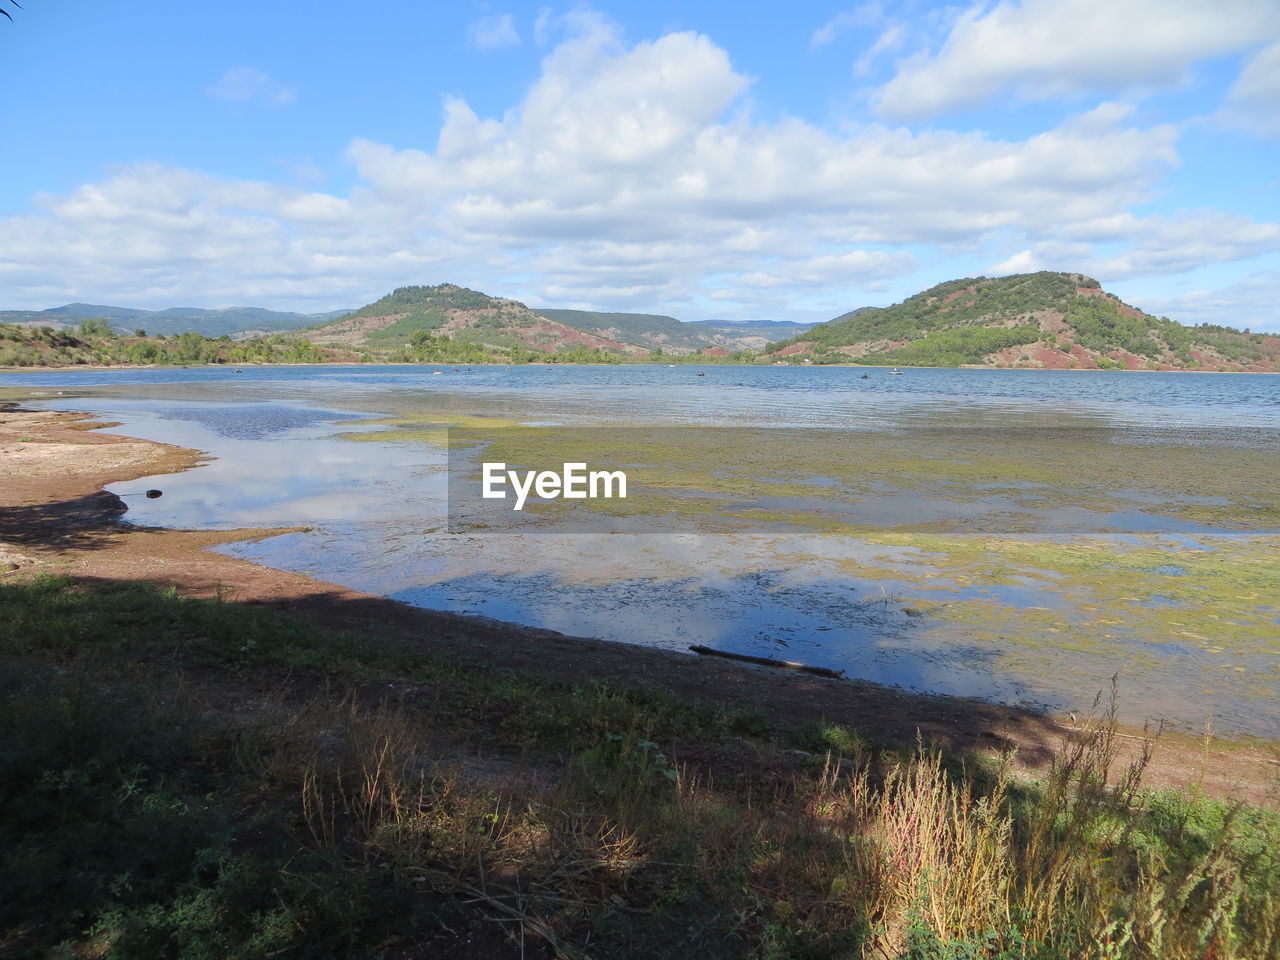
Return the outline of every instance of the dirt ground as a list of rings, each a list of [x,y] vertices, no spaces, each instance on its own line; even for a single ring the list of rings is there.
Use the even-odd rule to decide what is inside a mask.
[[[579,680],[596,678],[624,685],[656,687],[678,695],[753,709],[778,720],[800,723],[815,720],[844,724],[875,738],[909,741],[917,734],[948,748],[994,754],[1011,745],[1016,748],[1016,765],[1030,776],[1043,769],[1076,725],[1073,720],[961,698],[919,695],[860,681],[832,679],[583,638],[483,619],[425,610],[205,550],[220,543],[272,535],[279,530],[189,531],[139,527],[123,522],[128,503],[102,489],[104,484],[182,471],[203,461],[198,452],[133,438],[85,431],[106,425],[83,414],[30,410],[0,404],[0,584],[46,571],[89,580],[145,581],[174,586],[184,594],[269,606],[303,616],[329,627],[362,633],[373,641],[426,646],[461,661]],[[1200,787],[1207,792],[1280,808],[1280,744],[1223,741],[1166,733],[1157,742],[1145,782],[1153,786]],[[1122,743],[1136,755],[1142,744],[1142,730],[1124,729]]]

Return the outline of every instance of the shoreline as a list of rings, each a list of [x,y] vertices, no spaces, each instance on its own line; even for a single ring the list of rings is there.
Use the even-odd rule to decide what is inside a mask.
[[[759,368],[781,366],[805,369],[829,369],[872,370],[903,369],[901,365],[881,364],[746,363],[721,361],[713,357],[700,361],[686,360],[673,364],[656,361],[621,361],[617,363],[570,363],[535,361],[522,363],[475,361],[463,363],[440,361],[408,362],[404,361],[291,363],[143,364],[122,364],[100,365],[77,364],[62,366],[0,366],[0,375],[34,373],[96,372],[118,370],[161,370],[298,367],[304,368],[319,367],[565,367],[583,366],[598,367],[630,366],[683,367],[697,366]],[[1119,373],[1234,375],[1280,375],[1280,370],[1224,370],[1096,368],[1068,368],[997,366],[962,364],[948,367],[908,366],[904,370],[967,370],[1088,374]]]
[[[909,744],[919,734],[949,750],[996,754],[1014,747],[1017,767],[1025,776],[1042,776],[1060,744],[1077,728],[1065,718],[968,698],[918,693],[858,680],[837,680],[786,673],[688,654],[570,636],[538,628],[420,608],[210,551],[217,544],[277,535],[300,528],[199,531],[138,527],[119,522],[127,507],[120,498],[103,490],[105,484],[184,471],[205,461],[200,452],[120,435],[86,432],[113,425],[83,413],[27,410],[14,403],[0,404],[0,586],[46,572],[86,581],[147,581],[174,586],[181,594],[269,607],[331,628],[359,633],[376,642],[425,646],[461,661],[581,682],[595,679],[612,685],[656,688],[679,697],[756,709],[775,721],[839,723],[881,737]],[[1147,779],[1151,785],[1201,790],[1276,807],[1280,744],[1256,739],[1226,740],[1166,731],[1158,741]],[[1138,754],[1144,731],[1121,725],[1122,745]]]

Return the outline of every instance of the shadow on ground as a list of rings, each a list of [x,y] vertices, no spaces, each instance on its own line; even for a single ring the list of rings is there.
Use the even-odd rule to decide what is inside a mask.
[[[0,540],[27,546],[63,550],[100,549],[114,543],[120,529],[120,518],[129,508],[117,495],[100,490],[74,499],[0,507]]]

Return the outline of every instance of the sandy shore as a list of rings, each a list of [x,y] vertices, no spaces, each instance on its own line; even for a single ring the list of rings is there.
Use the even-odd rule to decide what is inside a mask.
[[[1030,775],[1045,768],[1073,726],[1072,721],[968,699],[914,694],[861,681],[835,680],[590,639],[417,608],[212,552],[208,546],[283,532],[278,530],[188,531],[141,527],[121,522],[127,503],[102,489],[104,484],[185,470],[202,462],[200,452],[128,437],[85,431],[107,425],[82,414],[31,410],[0,404],[0,585],[47,572],[84,580],[143,581],[172,585],[185,594],[267,606],[306,617],[329,627],[360,632],[374,642],[426,645],[458,660],[576,680],[595,678],[617,684],[657,687],[678,695],[754,709],[767,716],[794,723],[817,720],[848,725],[874,737],[910,741],[916,733],[950,748],[992,754],[1013,745],[1018,766]],[[1158,741],[1146,781],[1152,786],[1201,787],[1207,792],[1280,807],[1280,744],[1232,742],[1165,733]],[[1127,729],[1121,742],[1137,754],[1143,731]]]

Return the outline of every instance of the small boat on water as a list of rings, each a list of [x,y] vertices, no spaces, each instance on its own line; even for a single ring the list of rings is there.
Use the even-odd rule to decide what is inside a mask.
[[[901,371],[895,367],[895,368],[890,371],[890,375],[902,375],[902,371]]]

